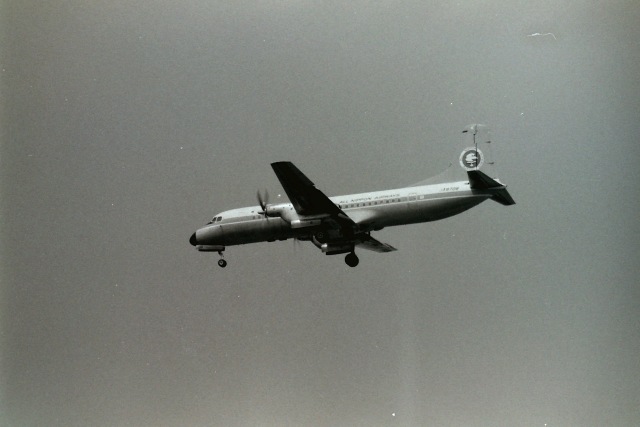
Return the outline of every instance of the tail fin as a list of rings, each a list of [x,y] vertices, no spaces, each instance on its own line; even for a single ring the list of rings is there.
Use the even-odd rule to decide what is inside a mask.
[[[491,194],[491,198],[499,203],[506,205],[516,204],[503,184],[496,178],[495,165],[492,157],[490,132],[487,126],[479,124],[473,124],[467,126],[463,131],[463,148],[456,160],[449,165],[448,169],[441,174],[412,185],[417,186],[468,180],[472,189],[482,190]]]
[[[515,204],[515,202],[506,189],[506,186],[491,178],[479,170],[471,170],[467,172],[469,179],[470,187],[473,189],[482,190],[486,190],[492,193],[491,199],[506,206]]]
[[[484,190],[494,193],[491,198],[497,202],[506,205],[513,205],[515,202],[506,189],[506,185],[502,184],[495,176],[495,163],[492,158],[490,133],[486,125],[474,124],[468,126],[463,130],[465,146],[459,157],[459,164],[462,169],[466,171],[471,189]]]

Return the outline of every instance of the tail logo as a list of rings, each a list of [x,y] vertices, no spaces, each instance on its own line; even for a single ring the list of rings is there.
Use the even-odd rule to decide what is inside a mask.
[[[464,149],[459,158],[461,166],[467,171],[479,169],[484,163],[484,156],[482,152],[474,147],[471,147]]]

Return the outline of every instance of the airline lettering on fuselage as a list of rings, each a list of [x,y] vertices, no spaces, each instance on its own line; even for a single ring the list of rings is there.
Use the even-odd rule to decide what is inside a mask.
[[[378,196],[373,199],[379,200],[377,199],[384,199],[391,198],[400,197],[400,194],[398,193],[395,194],[387,195]]]
[[[394,194],[388,194],[372,197],[365,197],[357,198],[346,200],[342,200],[338,201],[339,204],[360,203],[374,200],[378,200],[394,198],[400,197],[400,193],[396,193]]]

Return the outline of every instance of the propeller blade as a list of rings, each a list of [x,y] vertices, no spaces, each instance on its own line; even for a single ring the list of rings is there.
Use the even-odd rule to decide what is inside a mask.
[[[259,190],[257,190],[256,195],[256,197],[259,203],[260,207],[264,210],[264,205],[262,199],[262,197]]]
[[[267,205],[268,203],[269,195],[267,190],[264,191],[264,195],[258,190],[256,195],[260,206],[263,212],[261,213],[265,214],[266,212]]]

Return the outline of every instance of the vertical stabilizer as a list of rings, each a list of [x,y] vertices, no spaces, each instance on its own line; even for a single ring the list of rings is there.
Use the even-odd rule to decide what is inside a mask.
[[[462,141],[456,145],[455,157],[451,162],[447,170],[439,175],[433,177],[415,184],[415,186],[433,184],[444,182],[463,181],[468,180],[467,171],[478,171],[482,170],[488,176],[495,178],[495,171],[494,162],[491,149],[492,145],[489,128],[481,124],[472,124],[465,127],[462,132],[463,136]]]
[[[504,205],[512,205],[516,203],[505,188],[507,187],[496,178],[495,163],[493,159],[492,146],[489,130],[485,125],[474,124],[466,127],[463,131],[465,143],[465,147],[460,155],[459,164],[466,172],[472,189],[484,191],[492,194],[491,199]]]

